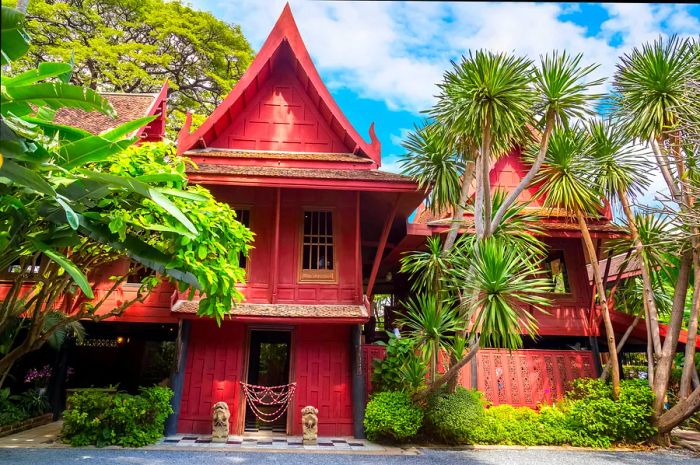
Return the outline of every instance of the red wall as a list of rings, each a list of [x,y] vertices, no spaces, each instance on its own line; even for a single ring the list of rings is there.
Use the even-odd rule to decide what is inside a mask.
[[[240,382],[244,367],[244,355],[245,329],[244,325],[226,322],[219,329],[212,321],[192,321],[186,364],[181,409],[178,421],[178,431],[189,433],[211,434],[211,408],[216,402],[225,401],[229,404],[231,415],[230,420],[232,435],[238,420],[240,397]]]
[[[328,123],[328,115],[322,115],[297,78],[293,69],[287,65],[280,64],[242,112],[236,113],[232,120],[230,111],[226,117],[220,119],[215,126],[215,132],[220,136],[209,146],[223,148],[308,152],[331,152],[348,153],[352,152],[333,131]]]
[[[563,250],[568,273],[571,290],[571,294],[567,295],[550,294],[551,306],[546,308],[547,314],[539,311],[534,312],[538,322],[538,335],[584,336],[590,334],[589,322],[591,295],[591,289],[587,277],[581,239],[577,238],[545,238],[544,240],[551,249]]]
[[[296,189],[282,189],[281,196],[278,271],[276,277],[276,294],[273,298],[272,256],[274,244],[275,208],[275,189],[239,187],[211,187],[218,200],[227,202],[234,207],[250,208],[250,228],[255,233],[254,248],[251,252],[247,283],[242,289],[248,303],[264,303],[341,304],[361,304],[362,300],[357,279],[357,260],[355,254],[356,228],[356,196],[354,192],[344,191],[324,191],[321,196],[319,192]],[[332,208],[334,219],[335,231],[336,267],[338,275],[337,284],[298,283],[301,230],[304,208]]]
[[[593,354],[589,351],[559,350],[516,350],[511,352],[494,349],[480,349],[476,356],[478,370],[477,377],[477,389],[483,392],[488,401],[495,405],[506,404],[536,408],[540,404],[550,404],[562,398],[570,382],[575,379],[594,376],[595,372]],[[383,359],[386,355],[386,347],[368,344],[362,347],[366,376],[369,381],[368,385],[371,390],[372,359]],[[467,388],[471,388],[471,362],[460,370],[458,377],[459,384]]]
[[[208,321],[193,321],[189,341],[178,431],[184,433],[211,434],[211,408],[217,401],[227,401],[230,411],[231,434],[239,434],[244,419],[238,415],[243,414],[239,381],[243,378],[247,364],[246,337],[247,329],[245,325],[232,322],[224,322],[220,328]],[[301,409],[308,404],[319,408],[319,435],[352,435],[352,421],[350,353],[350,328],[346,326],[324,325],[298,326],[293,329],[291,352],[290,382],[298,382],[295,398],[290,408],[292,425],[291,434],[301,434]]]
[[[319,409],[319,436],[352,436],[352,386],[350,360],[350,326],[301,326],[296,329],[295,339],[296,343],[295,378],[298,384],[295,405],[293,412],[293,425],[292,434],[301,435],[301,409],[307,405],[312,405]]]

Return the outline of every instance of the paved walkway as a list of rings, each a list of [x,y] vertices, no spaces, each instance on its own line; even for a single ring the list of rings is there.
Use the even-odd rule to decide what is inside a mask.
[[[160,451],[155,450],[63,448],[59,449],[0,449],[0,465],[73,465],[77,464],[94,465],[190,465],[195,464],[218,465],[307,465],[311,463],[317,465],[519,465],[700,465],[700,458],[682,450],[664,450],[649,452],[629,452],[519,449],[452,451],[422,450],[419,455],[403,456],[392,455],[380,457],[369,455],[326,453],[315,453],[312,458],[306,453],[276,453],[239,450],[228,452],[174,450]]]
[[[62,420],[44,425],[0,438],[0,448],[6,449],[9,448],[28,448],[26,447],[38,448],[55,447],[57,443],[57,439],[62,426]]]

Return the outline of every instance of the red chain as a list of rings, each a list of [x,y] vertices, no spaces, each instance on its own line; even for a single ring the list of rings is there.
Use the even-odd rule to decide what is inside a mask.
[[[296,383],[278,386],[261,386],[248,384],[241,382],[240,383],[248,404],[255,415],[258,419],[264,422],[271,423],[280,418],[286,411],[295,393]],[[269,413],[261,411],[259,406],[276,406],[280,406],[273,412]]]

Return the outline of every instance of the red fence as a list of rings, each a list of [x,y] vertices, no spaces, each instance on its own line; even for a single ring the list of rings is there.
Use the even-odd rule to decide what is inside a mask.
[[[591,377],[595,376],[593,354],[589,351],[559,350],[520,350],[511,352],[493,349],[480,349],[476,356],[477,370],[477,388],[484,393],[487,399],[495,405],[504,404],[533,407],[543,403],[550,403],[562,397],[569,382],[580,377]],[[371,391],[372,360],[386,356],[384,346],[370,345],[363,345],[363,355],[367,374],[368,392]],[[471,364],[467,364],[460,372],[459,381],[461,385],[471,389]]]

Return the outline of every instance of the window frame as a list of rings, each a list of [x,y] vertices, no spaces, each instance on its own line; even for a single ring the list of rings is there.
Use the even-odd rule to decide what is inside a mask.
[[[248,212],[248,225],[246,226],[249,230],[253,231],[253,209],[251,205],[243,204],[235,204],[230,206],[234,211],[239,210]],[[246,259],[245,267],[241,267],[244,269],[245,273],[246,280],[248,279],[250,271],[250,267],[251,259],[253,248],[250,248],[247,256],[245,257]],[[238,213],[236,213],[236,221],[239,221]],[[238,264],[240,268],[240,263],[241,255],[239,255],[239,260]]]
[[[575,300],[576,296],[574,283],[571,278],[571,271],[569,267],[570,259],[568,251],[564,248],[553,247],[547,249],[547,255],[543,260],[543,266],[547,263],[547,259],[552,253],[560,252],[563,259],[566,270],[566,280],[570,291],[562,293],[551,291],[544,293],[550,298],[558,300]],[[547,272],[547,268],[543,267],[543,271]]]
[[[337,242],[338,221],[335,208],[325,207],[303,207],[300,216],[298,247],[298,264],[297,277],[298,283],[305,284],[338,284],[338,268],[339,264]],[[331,244],[333,252],[333,270],[314,270],[310,269],[306,270],[303,268],[304,246],[304,220],[306,212],[327,212],[331,214],[331,225],[333,229]]]

